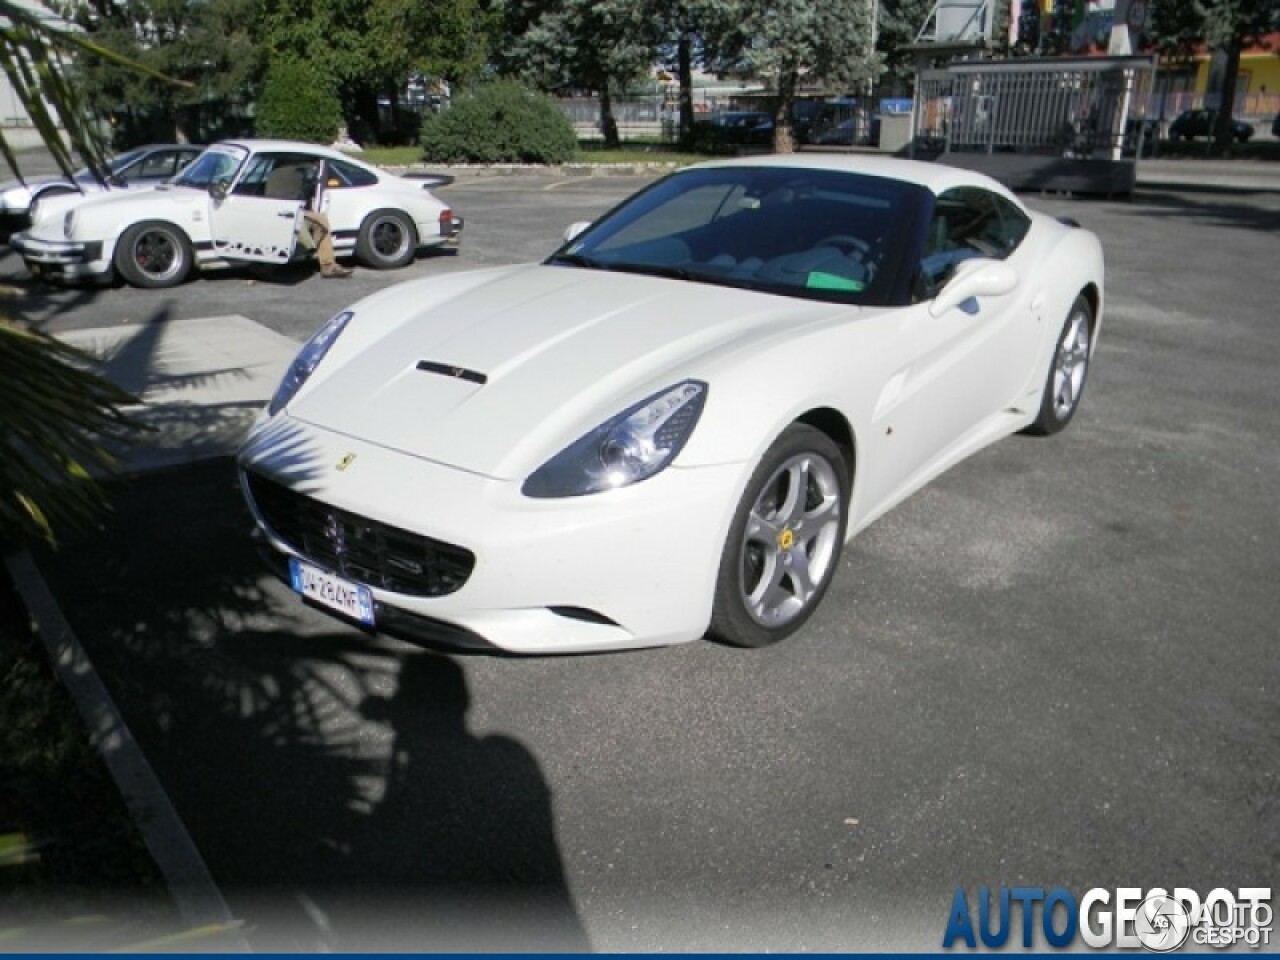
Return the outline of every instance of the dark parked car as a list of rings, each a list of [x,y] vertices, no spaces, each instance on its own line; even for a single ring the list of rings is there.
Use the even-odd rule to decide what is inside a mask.
[[[705,116],[695,124],[695,141],[697,149],[712,153],[740,153],[744,147],[767,147],[773,144],[774,126],[771,115],[760,111],[734,111]]]
[[[1274,117],[1271,131],[1273,136],[1280,138],[1280,112]]]
[[[816,145],[833,146],[851,146],[859,144],[878,145],[880,133],[880,115],[874,115],[868,118],[849,117],[823,129],[812,136],[812,143]]]
[[[1171,124],[1169,131],[1171,140],[1189,140],[1199,137],[1211,137],[1217,113],[1207,110],[1188,110],[1179,114]],[[1232,139],[1239,143],[1246,143],[1255,133],[1253,125],[1233,119],[1231,123]]]

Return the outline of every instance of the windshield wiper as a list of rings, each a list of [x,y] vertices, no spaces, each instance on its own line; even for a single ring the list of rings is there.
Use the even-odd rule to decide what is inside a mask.
[[[749,281],[672,265],[635,263],[623,261],[606,261],[581,254],[556,254],[546,261],[550,264],[563,264],[582,267],[588,269],[595,269],[717,285],[750,289],[754,285]]]
[[[675,279],[690,281],[699,281],[705,279],[703,274],[693,272],[685,268],[667,265],[663,265],[622,262],[610,265],[610,269],[621,272]]]
[[[549,264],[566,265],[590,269],[608,270],[613,268],[611,264],[583,254],[575,253],[563,253],[553,255],[545,262]]]

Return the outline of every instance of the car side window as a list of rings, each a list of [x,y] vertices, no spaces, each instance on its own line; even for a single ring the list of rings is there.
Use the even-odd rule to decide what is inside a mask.
[[[914,286],[917,301],[931,299],[946,285],[959,263],[977,257],[1003,259],[1013,252],[1025,236],[1030,224],[1029,218],[1005,198],[980,188],[957,188],[943,193],[935,201]]]
[[[236,195],[265,197],[276,199],[307,201],[314,190],[319,162],[316,158],[297,154],[264,154],[255,155],[234,190]]]
[[[177,162],[179,154],[173,151],[157,151],[142,159],[140,163],[127,172],[126,176],[155,179],[171,176],[178,171]]]
[[[330,189],[341,189],[376,185],[378,181],[374,174],[355,165],[338,160],[328,160],[326,164],[327,176],[326,187]]]

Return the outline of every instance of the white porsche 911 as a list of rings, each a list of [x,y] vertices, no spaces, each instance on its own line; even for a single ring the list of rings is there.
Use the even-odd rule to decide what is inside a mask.
[[[639,192],[593,224],[573,226],[566,244],[544,262],[408,282],[367,298],[327,321],[303,348],[239,453],[242,487],[253,513],[298,594],[365,626],[524,653],[599,651],[691,641],[706,635],[746,647],[774,643],[802,626],[822,600],[847,539],[939,473],[998,438],[1021,430],[1049,434],[1064,428],[1078,409],[1103,313],[1103,257],[1097,237],[1079,226],[1035,213],[990,178],[946,166],[883,158],[799,155],[722,161],[684,169]]]
[[[33,275],[58,280],[111,280],[117,275],[136,287],[163,288],[180,284],[195,268],[209,269],[237,263],[286,264],[297,254],[298,224],[305,204],[326,214],[337,257],[353,255],[371,269],[392,269],[408,263],[419,249],[458,245],[463,222],[429,190],[433,180],[392,175],[330,148],[284,140],[223,141],[207,148],[172,180],[149,189],[50,198],[41,202],[30,229],[9,239]]]

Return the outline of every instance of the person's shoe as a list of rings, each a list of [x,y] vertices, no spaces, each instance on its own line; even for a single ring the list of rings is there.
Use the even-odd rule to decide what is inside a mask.
[[[333,264],[322,267],[320,273],[323,278],[346,278],[351,277],[354,271],[350,268],[345,267],[338,264]]]

